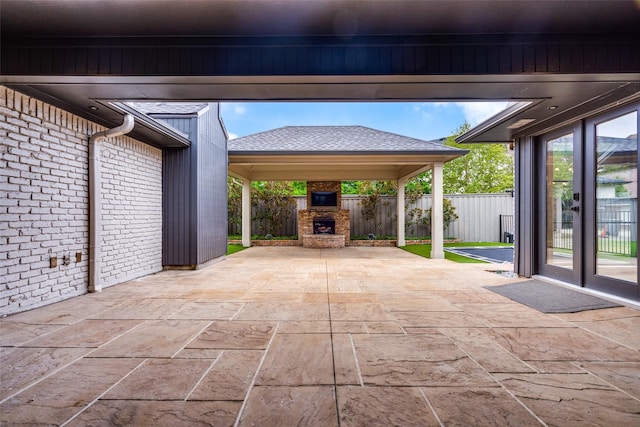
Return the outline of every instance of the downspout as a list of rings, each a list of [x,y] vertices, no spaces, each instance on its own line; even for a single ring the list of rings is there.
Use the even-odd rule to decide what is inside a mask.
[[[90,137],[89,142],[89,288],[89,292],[99,292],[103,289],[100,282],[101,258],[101,180],[100,157],[100,145],[108,138],[120,136],[128,133],[134,128],[134,116],[127,113],[124,117],[123,125],[104,131],[96,133]]]

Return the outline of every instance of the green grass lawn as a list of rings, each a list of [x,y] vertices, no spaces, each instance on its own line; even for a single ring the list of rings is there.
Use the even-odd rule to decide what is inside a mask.
[[[496,242],[455,242],[453,243],[445,243],[444,247],[467,247],[490,246],[514,246],[511,244]],[[424,244],[422,245],[408,245],[400,248],[410,252],[422,256],[426,258],[430,258],[431,246],[430,244]],[[451,253],[445,251],[445,258],[452,261],[462,263],[485,263],[487,262]]]
[[[226,255],[229,255],[240,251],[246,248],[243,245],[239,244],[228,244],[227,248],[227,252]]]

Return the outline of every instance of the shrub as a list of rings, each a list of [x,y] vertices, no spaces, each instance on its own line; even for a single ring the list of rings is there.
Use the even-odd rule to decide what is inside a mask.
[[[254,208],[254,213],[252,220],[258,220],[261,234],[271,234],[276,236],[284,234],[284,225],[286,220],[291,216],[292,212],[296,205],[295,200],[293,196],[294,190],[291,182],[285,181],[266,181],[252,188],[252,205]]]
[[[450,199],[445,198],[443,201],[443,224],[445,229],[454,221],[455,221],[459,218],[453,205]],[[431,228],[431,208],[425,210],[419,221],[419,223],[423,225],[429,229]]]

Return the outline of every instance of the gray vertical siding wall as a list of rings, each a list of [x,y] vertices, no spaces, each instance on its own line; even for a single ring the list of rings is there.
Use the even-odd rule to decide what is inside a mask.
[[[195,236],[192,230],[192,224],[195,212],[196,196],[190,189],[192,185],[194,168],[193,159],[197,153],[196,146],[198,141],[194,137],[197,133],[197,118],[191,117],[176,117],[172,118],[161,118],[164,122],[186,134],[192,142],[192,146],[184,149],[165,149],[163,154],[163,265],[192,265],[196,264]]]
[[[198,171],[197,185],[197,265],[224,255],[227,248],[227,202],[227,144],[226,137],[219,119],[219,104],[210,104],[209,110],[200,116],[198,121],[197,166]]]
[[[451,224],[445,231],[445,236],[471,242],[476,241],[500,241],[500,215],[513,215],[515,198],[508,194],[486,194],[446,195],[456,209],[459,219]],[[371,234],[395,236],[397,231],[396,204],[396,197],[383,197],[378,212],[378,219],[379,227],[375,227],[362,218],[360,202],[363,196],[343,195],[342,200],[342,208],[350,210],[351,236],[363,236]],[[297,231],[297,214],[293,211],[285,225],[282,235],[295,235]],[[425,210],[431,208],[431,197],[427,195],[408,208],[418,207]],[[430,234],[424,225],[411,229],[407,236],[424,236]],[[306,196],[296,197],[297,209],[306,209]],[[229,234],[240,234],[240,225],[231,224],[229,228]],[[252,234],[259,234],[260,230],[256,221],[252,225]]]
[[[193,144],[186,149],[166,149],[163,158],[163,266],[195,266],[224,255],[226,251],[227,209],[226,203],[227,189],[227,165],[226,136],[219,118],[219,104],[210,104],[208,110],[196,116],[157,117],[187,135]]]

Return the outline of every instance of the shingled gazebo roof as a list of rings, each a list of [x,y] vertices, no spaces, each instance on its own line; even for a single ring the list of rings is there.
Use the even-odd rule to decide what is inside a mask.
[[[229,166],[230,173],[252,180],[310,180],[397,179],[415,175],[426,169],[436,162],[443,163],[466,154],[468,151],[446,146],[440,141],[426,141],[361,126],[287,126],[231,140],[228,144]]]
[[[235,154],[252,152],[285,154],[286,153],[338,153],[342,154],[351,153],[431,153],[454,153],[458,152],[467,153],[465,151],[443,145],[441,141],[427,141],[361,126],[287,126],[235,139],[229,142],[229,151]]]

